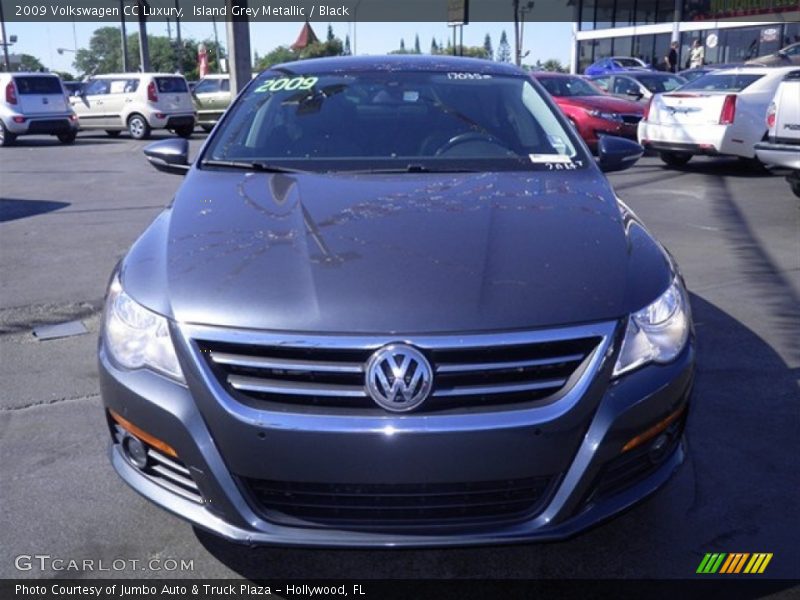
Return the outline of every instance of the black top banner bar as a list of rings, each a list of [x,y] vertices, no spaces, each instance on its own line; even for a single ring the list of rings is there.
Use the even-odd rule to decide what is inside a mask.
[[[32,22],[83,21],[109,24],[119,22],[122,16],[134,20],[141,14],[149,20],[159,21],[180,19],[184,21],[221,21],[239,19],[266,22],[316,21],[321,22],[447,22],[452,7],[450,0],[178,0],[107,0],[1,0],[5,19],[9,22]],[[572,21],[576,18],[577,0],[538,0],[534,9],[526,14],[528,21]],[[469,16],[471,21],[513,21],[513,0],[469,0]]]

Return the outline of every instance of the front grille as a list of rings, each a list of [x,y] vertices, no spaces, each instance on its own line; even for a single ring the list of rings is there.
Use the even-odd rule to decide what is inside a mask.
[[[541,508],[549,492],[553,478],[547,477],[530,478],[471,483],[401,484],[331,484],[243,479],[244,484],[254,504],[273,522],[296,525],[296,520],[327,526],[351,527],[373,529],[471,525],[529,518]]]
[[[622,115],[623,122],[627,124],[637,124],[641,121],[642,117],[642,115]]]
[[[134,465],[137,470],[155,483],[187,499],[202,504],[202,497],[199,490],[190,473],[182,461],[176,458],[168,456],[143,442],[147,450],[147,464],[143,469]],[[116,444],[121,444],[126,432],[119,424],[112,422],[112,435]]]
[[[61,133],[70,131],[71,127],[69,121],[66,119],[42,119],[40,120],[31,120],[28,127],[28,133],[34,134],[37,133]]]
[[[417,412],[552,401],[574,383],[603,337],[596,336],[559,339],[548,341],[531,341],[520,336],[501,336],[474,342],[468,337],[450,338],[442,345],[428,338],[415,344],[426,356],[435,371],[431,396],[418,408]],[[347,344],[346,338],[338,338],[326,348],[324,339],[312,346],[279,341],[263,344],[198,341],[199,348],[211,370],[230,395],[239,401],[257,408],[286,406],[383,411],[370,399],[365,386],[365,365],[374,351],[384,344],[378,343],[366,347]]]

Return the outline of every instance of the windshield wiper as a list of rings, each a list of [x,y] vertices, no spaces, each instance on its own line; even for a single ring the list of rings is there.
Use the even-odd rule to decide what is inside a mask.
[[[345,170],[338,171],[338,173],[349,174],[384,174],[407,173],[467,173],[478,172],[474,169],[453,167],[445,167],[441,168],[429,167],[419,164],[409,164],[404,167]]]
[[[292,168],[273,165],[264,162],[258,161],[226,160],[206,159],[201,162],[201,166],[217,166],[233,168],[272,173],[306,173],[307,171]]]

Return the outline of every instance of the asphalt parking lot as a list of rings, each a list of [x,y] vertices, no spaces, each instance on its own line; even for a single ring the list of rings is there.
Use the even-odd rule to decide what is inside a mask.
[[[688,461],[659,493],[618,518],[566,542],[469,549],[364,551],[267,548],[253,549],[232,545],[198,531],[139,497],[116,476],[106,458],[107,433],[100,404],[94,354],[102,298],[111,268],[177,189],[181,178],[155,172],[142,157],[143,142],[83,133],[74,146],[62,146],[46,138],[28,138],[0,152],[0,484],[0,577],[54,577],[57,572],[15,569],[17,555],[45,554],[68,560],[192,560],[192,571],[153,573],[129,566],[86,576],[302,578],[400,578],[691,577],[705,552],[774,552],[768,572],[772,577],[799,578],[800,476],[800,205],[781,175],[755,172],[730,159],[697,159],[680,171],[666,170],[656,158],[645,157],[631,170],[610,176],[618,192],[678,259],[691,292],[699,344],[697,381],[687,433]],[[89,334],[44,342],[31,335],[34,326],[80,319]],[[204,137],[196,133],[191,145],[195,151]]]

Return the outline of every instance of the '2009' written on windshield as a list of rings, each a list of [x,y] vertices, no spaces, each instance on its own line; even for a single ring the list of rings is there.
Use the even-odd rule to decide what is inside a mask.
[[[270,80],[263,83],[254,90],[255,93],[275,92],[283,90],[290,91],[300,90],[301,91],[307,91],[313,88],[318,81],[318,77],[304,77],[300,76],[291,78],[284,77]]]

